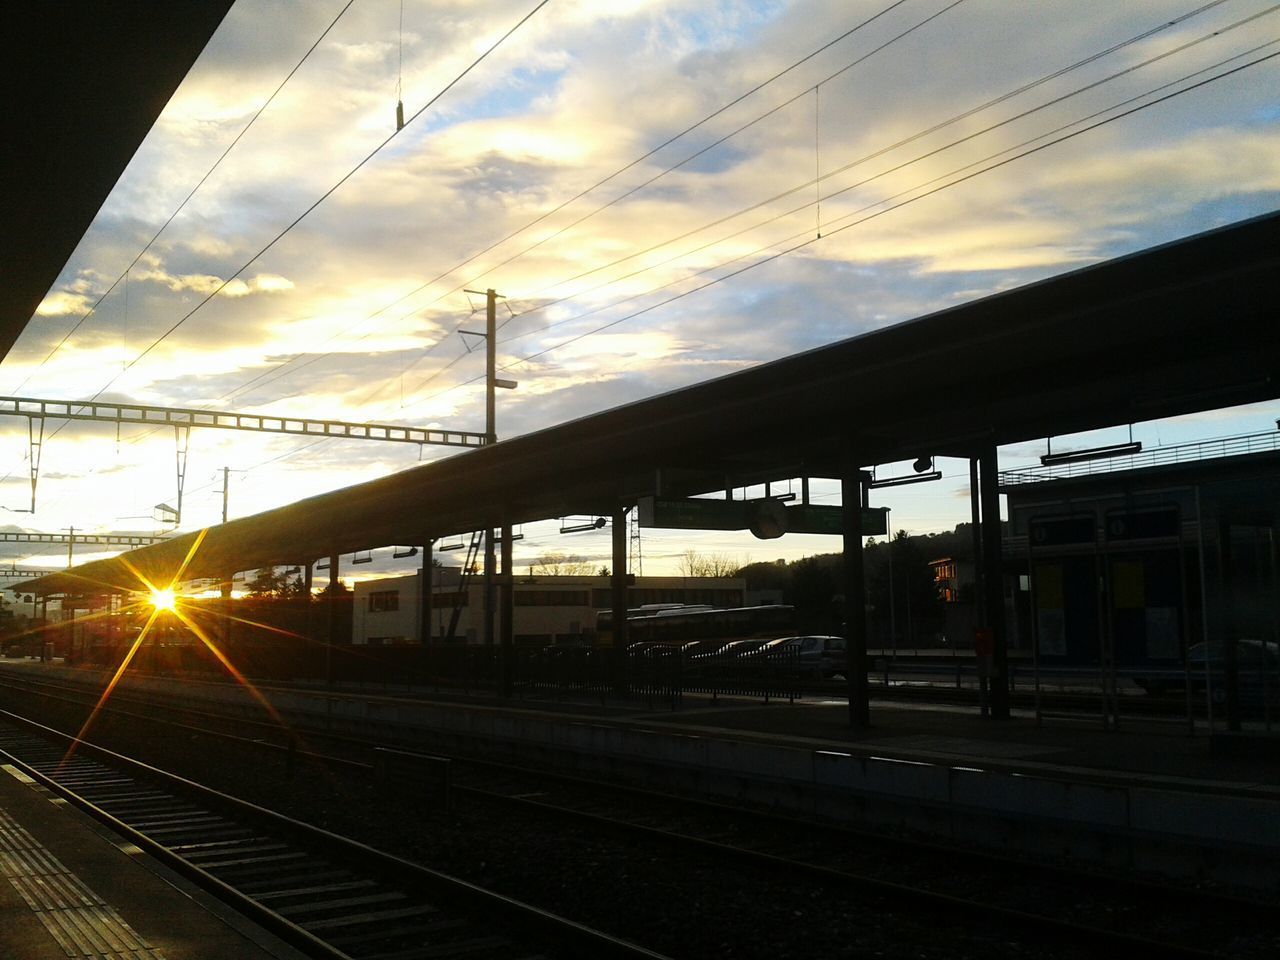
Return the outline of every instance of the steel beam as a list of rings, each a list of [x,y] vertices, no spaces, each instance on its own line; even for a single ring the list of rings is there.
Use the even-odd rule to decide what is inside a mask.
[[[73,402],[17,397],[0,397],[0,414],[66,420],[139,424],[145,426],[197,427],[287,434],[319,438],[352,439],[466,447],[482,447],[487,440],[484,433],[401,426],[397,425],[261,415],[182,408],[86,401]]]
[[[65,545],[72,543],[93,546],[101,546],[138,547],[161,542],[168,538],[163,536],[139,535],[114,533],[108,534],[87,534],[77,533],[73,535],[32,532],[0,532],[0,543],[39,543]]]

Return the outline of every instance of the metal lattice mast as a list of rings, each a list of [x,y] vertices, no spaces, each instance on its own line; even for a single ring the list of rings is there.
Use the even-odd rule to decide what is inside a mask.
[[[491,429],[484,433],[372,423],[252,414],[96,401],[61,401],[21,397],[0,397],[0,415],[25,416],[29,422],[31,513],[35,512],[40,456],[44,440],[44,420],[49,419],[174,427],[176,447],[177,507],[175,522],[180,523],[190,429],[194,427],[287,434],[314,438],[363,440],[463,447],[478,447],[490,442]],[[497,381],[498,385],[505,385],[510,381]]]

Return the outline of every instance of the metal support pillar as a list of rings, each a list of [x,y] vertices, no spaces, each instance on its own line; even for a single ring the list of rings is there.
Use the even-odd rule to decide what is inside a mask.
[[[29,417],[29,469],[31,496],[31,504],[30,511],[33,515],[36,511],[36,494],[44,433],[44,417]]]
[[[175,524],[181,527],[183,495],[189,445],[190,425],[175,425],[176,458],[177,498]]]
[[[992,445],[982,451],[979,458],[980,492],[982,519],[982,554],[981,558],[983,603],[992,646],[991,718],[996,719],[1008,719],[1010,714],[1010,695],[1008,679],[1007,636],[1004,601],[1002,544],[996,447]]]
[[[491,647],[496,643],[495,633],[496,575],[496,556],[493,527],[487,525],[483,533],[485,546],[484,562],[483,597],[484,609],[483,614],[484,644]]]
[[[486,290],[486,445],[496,444],[496,292],[491,288]]]
[[[496,292],[491,288],[486,290],[486,326],[485,331],[486,353],[486,445],[496,444]],[[484,533],[485,543],[484,587],[484,643],[491,647],[495,642],[495,555],[492,523],[487,521]]]
[[[510,522],[504,522],[501,528],[501,592],[500,635],[502,670],[502,695],[508,699],[513,695],[514,677],[514,602],[513,547],[512,528]]]
[[[990,681],[989,670],[977,643],[977,630],[988,626],[985,586],[985,569],[982,562],[983,555],[983,535],[981,501],[981,487],[978,458],[969,458],[970,478],[971,532],[975,577],[973,612],[975,659],[977,663],[979,694],[979,708],[981,717],[985,719],[990,717]]]
[[[224,652],[229,648],[232,630],[232,579],[230,577],[220,582],[220,590],[222,601],[222,640]]]
[[[304,657],[309,658],[310,650],[315,640],[314,634],[313,617],[314,600],[312,592],[314,579],[313,568],[314,561],[309,559],[303,565],[304,574],[303,589],[305,604],[304,612],[303,633],[305,640],[302,651]]]
[[[68,528],[67,553],[67,569],[71,569],[73,565],[73,551],[75,540],[75,528],[72,526]]]
[[[422,645],[429,645],[432,639],[431,627],[434,601],[434,539],[426,539],[422,547],[422,564],[420,573],[419,638]]]
[[[862,507],[865,493],[863,472],[851,456],[846,456],[841,479],[843,518],[844,603],[849,715],[850,725],[864,728],[870,725],[869,696],[867,670],[867,636],[862,521]]]
[[[1235,569],[1231,518],[1220,512],[1218,522],[1219,571],[1221,605],[1220,626],[1223,655],[1223,685],[1225,718],[1227,731],[1240,731],[1242,724],[1240,696],[1238,644],[1236,630],[1235,591],[1234,587]],[[1206,645],[1206,664],[1212,665],[1212,658],[1208,652],[1213,649],[1212,645]]]
[[[329,581],[326,591],[326,633],[324,669],[326,687],[333,687],[333,646],[337,642],[338,624],[338,608],[339,564],[340,556],[336,553],[331,553],[329,560]]]
[[[611,519],[612,552],[611,599],[612,640],[613,646],[612,654],[617,671],[616,676],[620,685],[625,684],[626,651],[628,640],[627,632],[628,588],[627,563],[627,518],[628,508],[620,506],[614,509]]]

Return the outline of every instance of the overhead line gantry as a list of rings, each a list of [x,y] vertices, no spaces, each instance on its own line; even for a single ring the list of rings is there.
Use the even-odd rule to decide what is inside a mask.
[[[177,503],[175,522],[180,523],[190,429],[194,427],[285,434],[321,439],[352,439],[472,448],[491,442],[487,433],[404,426],[400,425],[266,415],[98,401],[62,401],[22,397],[0,397],[0,415],[27,416],[29,426],[31,510],[34,514],[45,419],[103,422],[174,428],[176,445]]]
[[[132,549],[164,541],[167,537],[154,535],[117,533],[94,534],[76,533],[76,528],[70,527],[67,534],[23,531],[19,532],[0,532],[0,543],[29,543],[67,545],[67,567],[71,568],[73,561],[73,551],[76,544],[91,546],[119,547]]]

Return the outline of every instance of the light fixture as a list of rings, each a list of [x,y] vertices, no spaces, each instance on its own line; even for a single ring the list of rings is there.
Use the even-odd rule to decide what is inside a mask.
[[[1041,465],[1047,466],[1134,454],[1142,452],[1142,444],[1139,440],[1130,442],[1076,450],[1059,453],[1048,453],[1040,457]]]
[[[589,521],[581,523],[566,525],[562,524],[559,531],[562,534],[581,532],[602,529],[608,522],[605,517],[597,517]]]
[[[406,549],[396,548],[393,552],[393,559],[398,559],[416,556],[418,552],[417,547],[411,546]]]
[[[352,562],[354,564],[372,563],[373,559],[372,551],[364,551],[365,555],[361,556],[359,551],[353,555]]]
[[[935,470],[931,472],[878,479],[873,479],[866,485],[871,488],[878,488],[898,486],[934,481],[942,478],[942,472]]]
[[[463,549],[465,545],[460,539],[459,541],[441,545],[436,548],[437,552],[457,550]]]
[[[912,468],[916,473],[923,473],[931,469],[935,465],[932,457],[922,456],[913,463]]]

